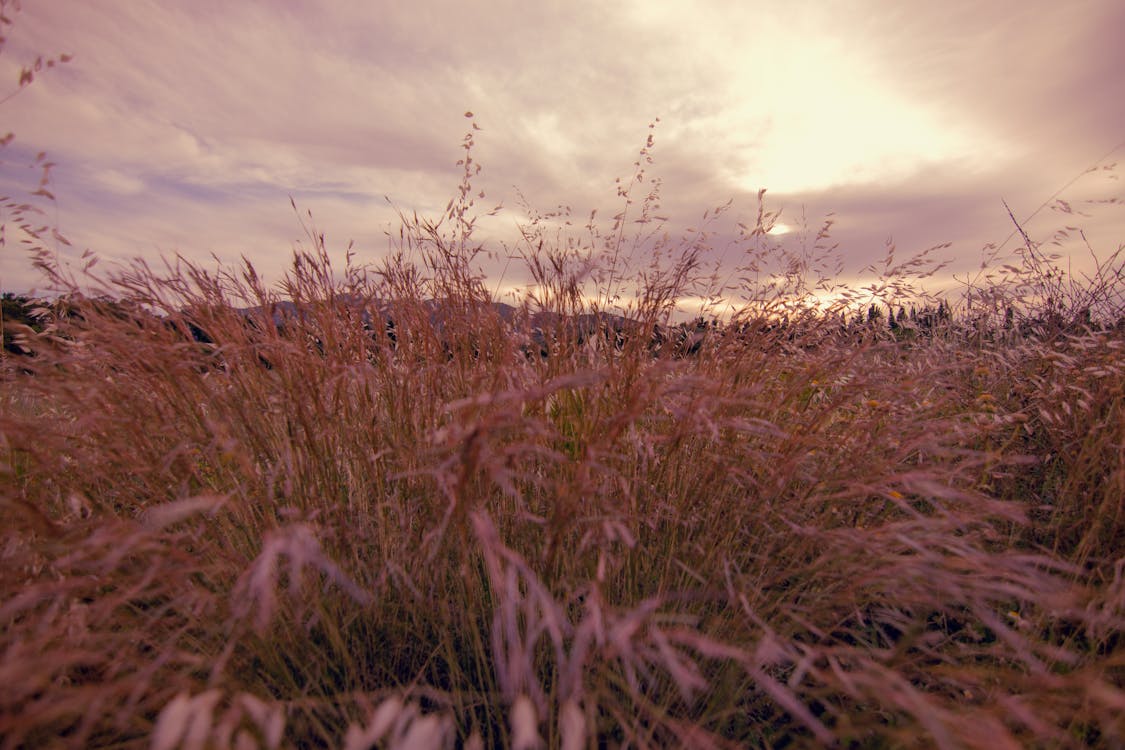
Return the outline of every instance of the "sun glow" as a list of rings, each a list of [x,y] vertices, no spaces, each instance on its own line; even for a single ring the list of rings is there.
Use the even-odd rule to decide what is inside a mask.
[[[762,77],[755,61],[733,77],[732,88],[746,93],[732,102],[725,115],[734,125],[728,132],[745,134],[735,140],[729,174],[734,183],[752,191],[762,187],[785,193],[816,191],[842,185],[883,183],[905,180],[928,166],[970,160],[977,166],[1004,156],[1005,151],[965,120],[953,125],[933,106],[913,99],[880,80],[880,72],[835,41],[825,40],[818,45],[814,40],[786,65],[780,66],[781,77]],[[784,50],[774,50],[785,59]]]
[[[704,138],[725,158],[721,169],[729,183],[741,190],[792,194],[814,192],[847,185],[889,184],[910,179],[922,170],[947,165],[976,171],[991,168],[1013,156],[1011,148],[965,111],[947,112],[940,101],[927,99],[924,91],[905,87],[894,75],[877,39],[858,40],[830,8],[807,8],[800,13],[781,13],[754,6],[741,10],[704,6],[687,13],[673,2],[654,12],[646,2],[642,22],[661,31],[676,28],[683,59],[708,60],[707,68],[722,72],[713,81],[718,100],[694,121],[691,137]]]

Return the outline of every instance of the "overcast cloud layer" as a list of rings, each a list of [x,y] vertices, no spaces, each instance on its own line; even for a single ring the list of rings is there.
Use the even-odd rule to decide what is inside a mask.
[[[735,215],[753,220],[758,188],[768,188],[767,203],[795,228],[804,214],[814,229],[829,211],[849,275],[881,256],[890,237],[904,256],[942,242],[960,271],[979,266],[982,245],[1003,242],[1013,228],[1000,200],[1004,198],[1021,220],[1125,138],[1125,5],[1117,0],[990,2],[649,2],[329,3],[313,10],[305,3],[134,0],[26,2],[0,60],[0,79],[15,89],[21,65],[42,54],[71,53],[74,61],[46,73],[0,108],[1,129],[17,133],[3,154],[0,189],[9,195],[36,182],[21,166],[42,149],[55,161],[53,222],[75,243],[74,256],[87,246],[110,260],[178,253],[195,259],[249,257],[268,278],[278,279],[302,233],[288,199],[311,211],[339,255],[352,238],[363,261],[385,254],[395,207],[436,216],[455,192],[467,109],[479,126],[476,153],[488,207],[500,202],[514,209],[486,227],[495,237],[513,236],[517,189],[542,210],[566,203],[579,216],[620,211],[613,179],[627,174],[656,117],[653,173],[664,180],[664,210],[673,229],[697,221],[703,210],[733,198]],[[1064,224],[1081,224],[1096,251],[1107,256],[1125,239],[1125,210],[1105,205],[1087,218],[1042,211],[1027,226],[1038,240]],[[0,287],[23,292],[42,283],[25,258],[9,246],[0,257]],[[1062,195],[1075,204],[1122,194],[1112,172],[1083,177]]]

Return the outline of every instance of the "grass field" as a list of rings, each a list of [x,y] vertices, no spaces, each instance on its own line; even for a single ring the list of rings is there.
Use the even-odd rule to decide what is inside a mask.
[[[684,347],[649,335],[700,282],[699,240],[636,256],[621,223],[587,242],[551,242],[548,217],[529,218],[520,252],[536,284],[514,316],[501,316],[476,268],[466,191],[439,222],[405,219],[397,255],[375,266],[334,269],[316,231],[282,283],[267,287],[250,267],[211,272],[183,261],[159,268],[139,264],[100,277],[104,296],[81,296],[44,254],[39,263],[70,301],[44,311],[44,331],[24,336],[35,357],[7,356],[0,401],[0,747],[276,748],[281,747],[802,747],[1120,747],[1125,740],[1125,303],[1117,256],[1079,285],[1029,246],[1016,276],[957,300],[942,319],[888,326],[884,302],[856,323],[857,291],[828,312],[813,304],[821,278],[794,260],[757,288],[743,275],[746,306]],[[627,331],[578,336],[575,319],[624,314]],[[766,237],[768,214],[746,236],[750,250]]]

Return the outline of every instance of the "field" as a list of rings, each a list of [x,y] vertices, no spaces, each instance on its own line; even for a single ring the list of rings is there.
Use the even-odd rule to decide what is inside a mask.
[[[775,274],[753,275],[771,259],[767,213],[745,234],[747,258],[736,281],[746,302],[729,318],[678,325],[668,318],[676,301],[710,287],[699,258],[706,234],[677,243],[626,233],[624,220],[574,241],[557,239],[550,216],[530,215],[519,250],[534,286],[504,315],[480,277],[467,190],[438,221],[404,218],[396,254],[376,265],[336,268],[315,229],[283,282],[266,286],[250,266],[210,271],[183,261],[106,272],[99,294],[84,293],[42,252],[37,261],[64,298],[42,307],[38,332],[19,328],[17,339],[36,356],[5,355],[0,407],[0,747],[278,748],[283,747],[851,747],[1121,747],[1125,737],[1125,304],[1117,255],[1081,283],[1063,275],[1031,242],[1007,277],[946,302],[926,298],[916,287],[926,263],[896,265],[874,293],[836,291],[837,308],[814,305],[826,277],[794,255]]]

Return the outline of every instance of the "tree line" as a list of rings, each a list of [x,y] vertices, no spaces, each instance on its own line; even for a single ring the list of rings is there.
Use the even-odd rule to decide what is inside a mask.
[[[853,313],[817,314],[760,316],[727,322],[700,316],[690,321],[642,328],[625,317],[605,313],[580,315],[560,326],[556,314],[540,313],[529,316],[523,351],[527,357],[548,357],[557,346],[559,333],[581,347],[590,343],[620,350],[639,335],[654,356],[686,357],[696,355],[707,342],[722,338],[750,344],[767,340],[809,343],[826,337],[837,338],[874,337],[902,341],[930,337],[942,331],[970,337],[1019,338],[1050,336],[1092,328],[1125,328],[1125,318],[1107,323],[1096,323],[1087,312],[1065,320],[1048,305],[1045,313],[1018,315],[1012,305],[990,320],[967,314],[956,316],[947,300],[918,307],[870,305]],[[49,301],[6,292],[0,298],[0,324],[4,356],[33,357],[30,337],[43,332],[52,321],[82,319],[85,300],[58,299]],[[370,311],[363,311],[363,328],[392,350],[397,350],[403,332],[388,309],[377,324]],[[199,345],[217,344],[205,325],[186,310],[178,322],[166,321],[169,326],[182,326],[184,334]],[[96,299],[99,309],[117,318],[146,314],[128,300]],[[288,325],[300,325],[303,317],[288,303],[281,303],[270,317],[280,333]],[[497,304],[497,310],[502,319],[512,322],[513,307]],[[255,329],[259,324],[252,310],[242,310],[246,325]],[[445,352],[452,355],[450,343],[446,341]]]

